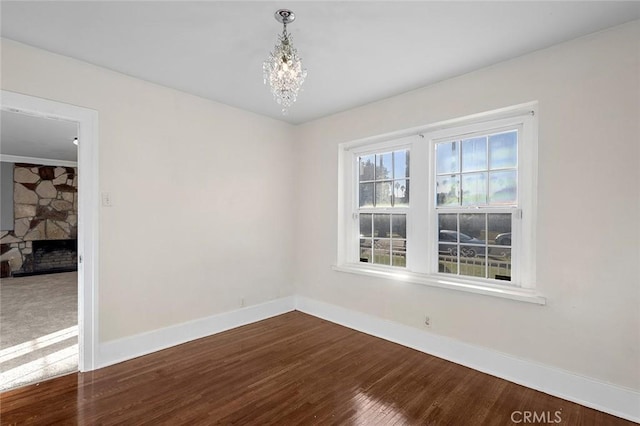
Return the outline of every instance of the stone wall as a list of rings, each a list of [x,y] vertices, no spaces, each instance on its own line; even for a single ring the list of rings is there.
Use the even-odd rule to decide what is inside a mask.
[[[14,168],[14,231],[0,231],[0,260],[9,262],[12,272],[33,272],[33,241],[42,240],[64,240],[77,239],[77,167],[61,167],[19,163],[15,163]]]

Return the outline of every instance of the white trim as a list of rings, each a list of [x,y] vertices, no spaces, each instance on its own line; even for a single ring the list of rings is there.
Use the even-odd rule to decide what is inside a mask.
[[[338,155],[338,246],[336,264],[341,264],[357,262],[359,258],[358,242],[359,214],[365,213],[402,214],[406,216],[408,231],[412,221],[411,208],[407,207],[383,207],[359,208],[357,186],[353,183],[358,181],[358,157],[365,155],[383,153],[406,149],[410,151],[410,160],[412,165],[415,160],[412,150],[419,137],[414,134],[389,140],[379,141],[366,145],[360,144],[352,146],[352,142],[340,144]],[[413,175],[406,179],[413,185]],[[409,238],[406,244],[410,244]]]
[[[19,156],[0,154],[0,161],[4,162],[17,163],[28,163],[32,164],[53,166],[70,167],[77,167],[77,162],[62,160],[51,159],[32,157]]]
[[[537,100],[525,103],[465,116],[410,128],[350,141],[343,142],[339,144],[339,150],[350,151],[358,147],[379,143],[383,145],[387,141],[412,136],[421,136],[425,133],[438,131],[464,125],[471,125],[485,122],[488,120],[495,120],[508,119],[518,117],[525,115],[537,115],[534,109],[538,104]]]
[[[636,422],[640,422],[640,392],[581,376],[568,371],[522,359],[401,324],[330,304],[313,300],[305,297],[296,296],[296,310],[393,342],[439,357],[444,359],[548,394]]]
[[[99,346],[99,364],[95,368],[101,368],[174,346],[296,310],[342,325],[361,332],[415,349],[505,380],[620,417],[636,422],[640,420],[640,392],[613,385],[553,367],[514,357],[510,355],[473,345],[408,326],[334,305],[300,296],[291,296],[252,306],[104,343]]]
[[[8,91],[0,90],[0,109],[40,117],[77,122],[82,143],[78,149],[78,254],[83,259],[78,264],[78,313],[79,341],[79,371],[88,371],[96,368],[95,357],[98,338],[98,269],[99,205],[98,188],[99,170],[98,147],[98,113],[94,110]]]
[[[504,285],[493,284],[488,282],[480,284],[478,280],[465,280],[457,276],[446,276],[443,274],[427,274],[408,271],[401,268],[394,268],[383,266],[378,266],[364,263],[362,264],[354,264],[332,265],[332,269],[336,271],[388,279],[395,281],[401,281],[441,288],[467,292],[542,305],[546,305],[546,298],[535,290]]]
[[[264,303],[179,324],[100,344],[98,369],[194,340],[212,335],[238,327],[280,315],[294,310],[295,300],[294,296],[289,296]]]
[[[338,217],[337,258],[333,270],[383,277],[434,286],[544,305],[547,301],[536,291],[535,262],[535,240],[537,185],[537,120],[538,102],[533,102],[444,121],[388,134],[353,141],[340,143],[338,149]],[[502,131],[518,128],[518,206],[489,206],[479,208],[478,213],[505,212],[518,208],[521,215],[511,221],[515,242],[512,248],[512,274],[510,283],[488,278],[478,278],[452,274],[439,273],[437,224],[438,210],[435,205],[434,144],[441,139],[481,133]],[[356,159],[359,155],[390,151],[403,148],[411,150],[411,206],[396,211],[407,213],[407,258],[405,270],[366,263],[359,264],[358,223],[358,212],[373,212],[378,209],[358,209],[357,200],[358,180]],[[451,212],[466,211],[470,209],[458,207]],[[384,212],[392,212],[396,209],[385,209]],[[417,216],[427,220],[414,220]]]
[[[437,216],[439,212],[461,213],[470,209],[462,206],[437,208],[435,204],[435,167],[434,144],[450,139],[457,139],[463,136],[499,132],[514,128],[518,130],[518,160],[517,164],[518,186],[518,197],[517,206],[507,206],[498,209],[505,211],[516,207],[522,214],[512,222],[513,244],[512,248],[512,268],[511,283],[526,290],[536,288],[535,263],[537,200],[537,150],[538,106],[536,101],[510,108],[510,113],[507,117],[500,110],[496,113],[488,112],[482,114],[483,118],[480,122],[476,116],[458,118],[455,126],[443,126],[439,129],[424,133],[428,138],[429,153],[428,216],[430,216],[427,241],[431,242],[428,249],[431,254],[428,258],[433,260],[426,272],[435,273],[438,269],[437,255],[432,253],[438,253]],[[493,211],[491,205],[474,210],[480,213]]]

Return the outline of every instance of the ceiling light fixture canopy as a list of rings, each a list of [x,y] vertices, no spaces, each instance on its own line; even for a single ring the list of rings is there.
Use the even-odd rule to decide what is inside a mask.
[[[276,102],[282,106],[282,111],[283,115],[287,114],[290,107],[296,101],[298,93],[307,75],[307,70],[303,67],[301,59],[298,55],[297,50],[293,45],[291,36],[287,31],[287,24],[291,23],[295,20],[295,16],[292,11],[285,9],[281,9],[275,12],[275,19],[279,22],[283,24],[283,32],[279,37],[277,43],[267,59],[263,64],[263,74],[265,86],[268,82]]]

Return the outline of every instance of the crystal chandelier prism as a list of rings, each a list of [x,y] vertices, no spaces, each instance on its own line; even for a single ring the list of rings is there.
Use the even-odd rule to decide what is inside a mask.
[[[301,59],[298,55],[297,50],[292,44],[292,40],[291,36],[287,31],[287,25],[295,20],[295,16],[292,11],[285,9],[280,9],[275,14],[275,19],[283,24],[283,32],[279,36],[278,41],[268,58],[263,64],[263,70],[264,84],[269,84],[273,95],[276,102],[282,106],[282,111],[283,115],[287,114],[290,107],[296,101],[298,93],[307,75],[307,70],[303,67]]]

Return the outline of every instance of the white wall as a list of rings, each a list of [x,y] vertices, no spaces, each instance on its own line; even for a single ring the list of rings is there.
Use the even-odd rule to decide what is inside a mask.
[[[639,288],[640,144],[639,21],[295,128],[288,125],[3,39],[1,88],[90,108],[99,111],[100,187],[112,194],[113,206],[100,210],[100,341],[110,341],[239,308],[241,297],[250,305],[296,292],[301,295],[419,328],[426,313],[432,318],[432,332],[632,389],[640,389],[640,292]],[[538,99],[540,120],[537,255],[538,286],[549,302],[544,306],[331,271],[336,259],[337,185],[337,143],[522,103]]]
[[[550,48],[447,81],[296,127],[297,224],[295,281],[298,294],[422,329],[425,313],[432,318],[431,332],[631,389],[640,389],[640,275],[639,271],[640,163],[639,140],[640,130],[640,21]],[[536,100],[539,100],[539,166],[537,243],[537,286],[549,302],[544,306],[333,271],[330,267],[336,262],[337,234],[337,147],[338,143]]]
[[[99,114],[99,175],[101,191],[110,191],[113,205],[100,210],[99,321],[99,340],[104,342],[240,308],[241,298],[248,306],[293,293],[291,259],[293,255],[292,169],[285,166],[293,161],[291,125],[212,102],[8,40],[2,40],[2,89],[54,100],[97,110]]]

